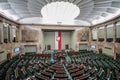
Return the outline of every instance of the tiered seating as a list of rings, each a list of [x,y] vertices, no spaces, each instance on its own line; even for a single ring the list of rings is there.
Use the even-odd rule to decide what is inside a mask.
[[[62,65],[63,64],[58,64],[51,67],[51,69],[55,71],[54,79],[56,80],[57,79],[63,80],[61,79],[65,80],[63,79],[67,80],[68,78],[68,77],[64,68]]]
[[[4,80],[9,79],[14,72],[12,71],[14,71],[14,67],[16,62],[18,62],[20,61],[16,59],[18,59],[18,56],[15,57],[11,60],[5,61],[2,65],[1,63],[2,67],[0,69],[0,80]]]
[[[111,79],[112,80],[113,78],[117,80],[118,76],[112,75],[114,74],[118,75],[119,71],[118,73],[114,71],[115,70],[120,70],[120,62],[119,64],[120,61],[113,60],[112,58],[102,54],[98,54],[90,53],[89,54],[85,54],[75,55],[76,56],[72,55],[71,57],[72,63],[78,63],[82,64],[80,63],[89,64],[91,66],[95,65],[96,69],[94,73],[96,74],[93,75],[86,74],[86,76],[89,75],[89,78],[92,78],[90,77],[97,79],[95,78],[102,79]]]
[[[22,79],[23,80],[27,79],[34,80],[108,80],[106,79],[113,80],[119,80],[120,78],[120,61],[112,59],[112,58],[102,54],[88,53],[80,54],[75,52],[75,56],[74,53],[74,51],[71,56],[69,55],[71,62],[70,61],[66,62],[65,60],[62,62],[53,62],[55,63],[50,62],[50,56],[49,54],[45,54],[41,56],[39,55],[24,55],[20,58],[18,57],[11,59],[13,60],[7,61],[4,63],[0,65],[2,65],[0,68],[0,80],[9,80],[13,79],[14,80],[18,80]]]

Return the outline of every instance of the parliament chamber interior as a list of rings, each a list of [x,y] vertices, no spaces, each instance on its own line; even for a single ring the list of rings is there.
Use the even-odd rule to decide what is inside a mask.
[[[120,0],[0,0],[0,80],[120,80]]]

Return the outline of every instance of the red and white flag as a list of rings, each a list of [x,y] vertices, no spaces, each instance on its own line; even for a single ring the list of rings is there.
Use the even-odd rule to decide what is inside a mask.
[[[60,50],[61,50],[62,43],[62,39],[61,32],[55,32],[55,49]]]

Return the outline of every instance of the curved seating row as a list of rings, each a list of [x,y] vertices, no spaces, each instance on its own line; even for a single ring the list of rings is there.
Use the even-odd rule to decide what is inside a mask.
[[[120,62],[111,58],[101,54],[88,53],[86,54],[82,54],[73,56],[70,56],[71,60],[71,62],[65,62],[67,61],[62,62],[58,62],[52,63],[48,57],[47,58],[39,56],[34,55],[32,56],[28,55],[30,56],[25,55],[21,57],[23,58],[14,58],[11,60],[3,64],[1,65],[3,65],[0,69],[0,80],[12,80],[10,79],[17,80],[22,80],[26,79],[33,80],[108,80],[106,79],[113,80],[119,80],[120,78]],[[71,77],[71,78],[69,77],[70,75]]]

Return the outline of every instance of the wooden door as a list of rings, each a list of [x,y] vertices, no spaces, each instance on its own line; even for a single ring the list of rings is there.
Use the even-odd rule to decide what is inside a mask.
[[[11,58],[11,54],[9,52],[7,55],[7,60],[10,60]]]
[[[102,49],[100,47],[99,52],[100,53],[102,53]]]
[[[48,45],[47,48],[47,50],[51,50],[51,45]]]
[[[69,45],[67,43],[65,46],[65,49],[69,49]]]

